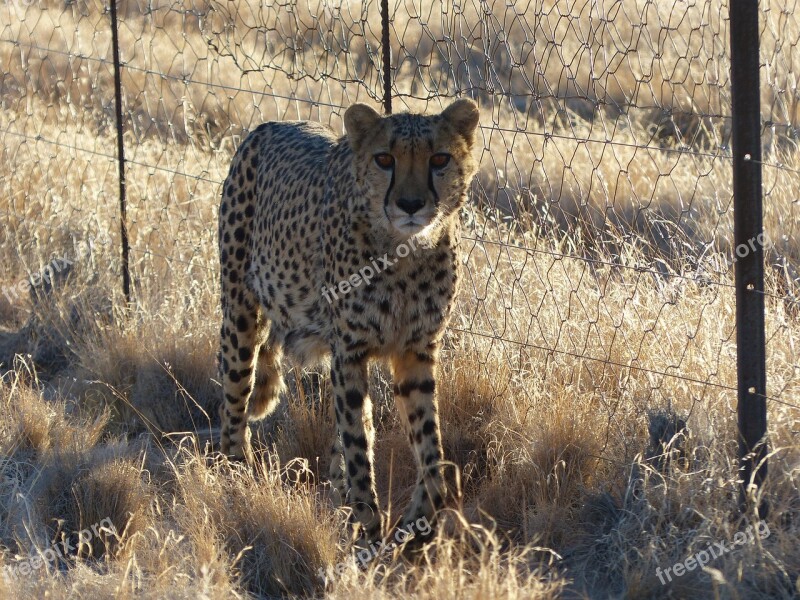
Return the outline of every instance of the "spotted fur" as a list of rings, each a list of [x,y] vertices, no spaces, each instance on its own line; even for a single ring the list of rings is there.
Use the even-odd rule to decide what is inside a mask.
[[[224,186],[219,213],[219,243],[221,270],[221,369],[224,397],[221,450],[233,458],[253,461],[247,420],[261,418],[274,410],[282,388],[281,357],[285,353],[301,364],[330,359],[337,431],[330,479],[371,540],[382,534],[383,524],[375,487],[373,463],[374,432],[368,386],[368,360],[385,359],[393,371],[395,401],[419,469],[418,483],[403,524],[421,517],[432,519],[444,502],[443,459],[436,394],[436,372],[442,337],[451,311],[459,276],[459,213],[477,166],[472,151],[479,112],[471,100],[458,100],[439,115],[400,114],[383,117],[364,104],[352,105],[344,116],[346,136],[337,139],[329,129],[311,122],[268,122],[256,128],[238,148]],[[370,279],[341,294],[343,282],[369,265],[384,267]],[[416,249],[400,259],[399,244]]]

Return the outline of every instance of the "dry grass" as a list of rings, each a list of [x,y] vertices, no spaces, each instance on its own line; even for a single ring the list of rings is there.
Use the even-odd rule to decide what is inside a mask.
[[[278,415],[257,427],[263,462],[255,475],[209,457],[218,423],[216,201],[229,159],[243,131],[268,118],[315,118],[340,129],[341,106],[372,99],[379,85],[373,3],[363,16],[361,3],[308,1],[287,7],[249,3],[121,4],[128,143],[128,212],[136,305],[126,310],[120,294],[117,188],[110,68],[96,59],[110,56],[107,17],[95,1],[0,6],[0,40],[0,160],[0,373],[0,544],[2,566],[21,567],[59,541],[108,517],[117,530],[24,576],[0,579],[0,597],[229,598],[293,596],[337,598],[796,597],[800,592],[800,412],[770,400],[769,538],[748,544],[663,587],[656,574],[715,542],[728,542],[755,517],[732,520],[737,502],[734,321],[730,163],[726,158],[728,95],[725,9],[710,1],[689,5],[635,0],[572,3],[541,1],[527,7],[497,2],[477,29],[479,7],[468,4],[444,17],[405,2],[393,20],[399,106],[434,110],[446,95],[471,87],[483,110],[481,166],[470,208],[465,211],[467,276],[449,334],[440,389],[444,443],[454,495],[438,537],[419,556],[383,556],[363,570],[356,567],[344,515],[328,505],[324,478],[332,429],[328,383],[287,369],[288,395]],[[799,405],[797,302],[799,155],[794,131],[800,118],[792,54],[800,29],[785,1],[763,3],[763,118],[779,124],[765,136],[765,160],[794,170],[765,168],[767,259],[783,266],[766,276],[769,395]],[[382,371],[374,369],[377,479],[385,509],[397,516],[408,499],[416,476]],[[657,468],[662,446],[647,431],[675,414],[688,421],[688,430],[673,442],[681,457]],[[55,259],[74,263],[52,285],[2,293]],[[316,570],[340,563],[343,573],[324,584]]]

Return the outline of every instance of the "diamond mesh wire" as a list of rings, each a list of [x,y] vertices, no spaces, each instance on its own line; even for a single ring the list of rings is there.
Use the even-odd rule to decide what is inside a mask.
[[[623,448],[629,436],[622,414],[642,414],[653,406],[672,405],[694,414],[735,410],[735,341],[732,269],[739,249],[733,248],[730,140],[730,96],[727,3],[715,1],[673,2],[635,0],[487,2],[389,2],[394,110],[437,111],[459,95],[477,100],[482,116],[477,154],[481,165],[464,215],[467,275],[447,341],[451,361],[475,360],[499,392],[514,381],[522,382],[521,410],[536,412],[557,391],[584,396],[606,417],[607,440]],[[380,2],[374,1],[251,1],[129,0],[118,5],[133,294],[143,302],[167,295],[186,299],[216,294],[216,203],[229,160],[245,133],[267,119],[316,119],[342,133],[342,113],[352,102],[382,103]],[[23,281],[78,243],[102,236],[110,242],[91,254],[91,273],[119,277],[119,230],[113,84],[108,6],[93,0],[67,2],[18,0],[0,5],[0,112],[3,303],[22,303]],[[771,410],[796,410],[799,385],[796,360],[800,244],[798,240],[799,106],[797,48],[800,26],[792,0],[763,0],[761,14],[762,100],[770,400]]]

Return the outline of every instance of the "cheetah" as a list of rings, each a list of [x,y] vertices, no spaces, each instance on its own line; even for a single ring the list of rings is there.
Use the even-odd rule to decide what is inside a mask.
[[[383,534],[384,524],[377,497],[373,464],[374,428],[368,385],[368,360],[387,361],[394,379],[394,399],[418,467],[418,481],[401,527],[424,517],[432,522],[445,500],[442,445],[436,393],[437,363],[459,280],[460,210],[478,165],[472,154],[480,111],[472,100],[460,99],[435,116],[407,113],[382,116],[364,103],[350,106],[343,115],[346,134],[338,139],[330,129],[311,121],[266,122],[250,133],[237,150],[224,185],[219,212],[219,241],[222,313],[220,363],[223,392],[221,451],[233,459],[253,463],[248,422],[272,413],[282,390],[281,359],[285,355],[300,365],[329,361],[337,432],[333,446],[330,479],[364,539],[375,541]]]

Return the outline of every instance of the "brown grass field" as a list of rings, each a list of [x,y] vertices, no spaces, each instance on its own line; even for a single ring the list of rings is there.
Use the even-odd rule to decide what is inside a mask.
[[[481,167],[465,217],[467,276],[448,337],[439,391],[451,497],[436,538],[417,553],[387,552],[360,569],[343,513],[329,506],[325,476],[333,428],[327,379],[286,365],[288,392],[276,416],[255,426],[261,464],[253,474],[214,456],[220,397],[216,360],[219,319],[216,206],[228,163],[244,132],[266,119],[313,118],[341,131],[342,108],[356,101],[380,104],[378,2],[122,1],[119,11],[126,121],[128,219],[135,304],[127,307],[120,290],[119,207],[109,21],[102,2],[17,1],[0,4],[0,564],[0,598],[400,598],[800,598],[800,205],[800,98],[797,53],[800,25],[791,0],[761,2],[766,255],[769,477],[760,494],[769,502],[768,534],[733,545],[737,532],[758,523],[754,511],[737,518],[736,395],[727,6],[711,0],[673,3],[632,0],[436,3],[391,2],[396,109],[437,110],[458,92],[472,95],[482,107]],[[379,494],[386,510],[396,517],[409,499],[416,473],[392,404],[386,371],[373,368]],[[658,574],[717,543],[732,550],[663,585]],[[316,572],[341,564],[326,582]],[[24,283],[48,271],[51,282]]]

